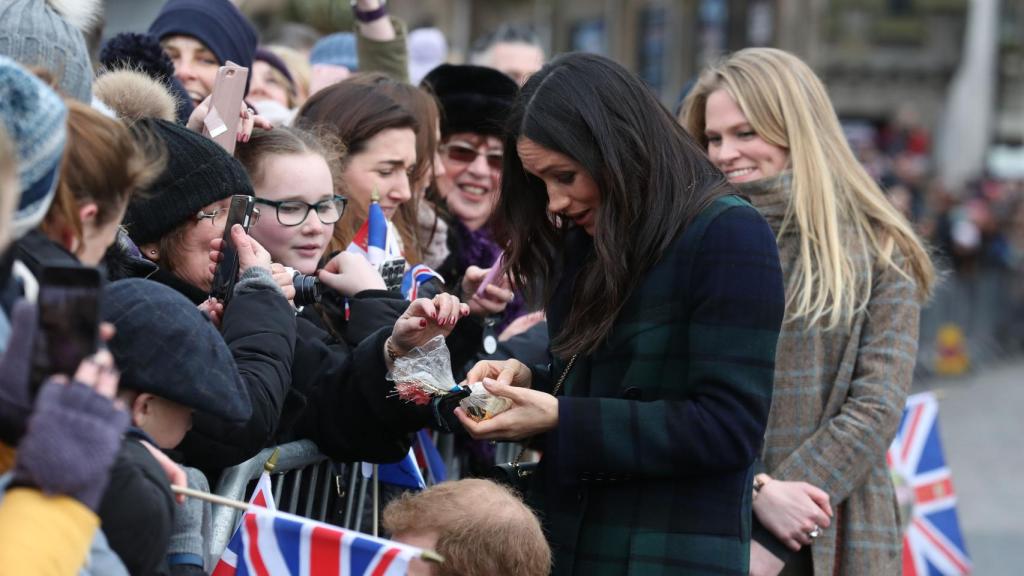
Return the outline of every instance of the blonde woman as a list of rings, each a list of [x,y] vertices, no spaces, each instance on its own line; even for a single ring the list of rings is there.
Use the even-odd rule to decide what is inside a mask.
[[[846,141],[823,85],[805,63],[778,49],[744,49],[705,71],[683,105],[680,121],[706,148],[711,159],[766,218],[776,232],[786,285],[786,320],[777,347],[773,401],[763,453],[764,474],[755,477],[755,529],[751,555],[751,574],[875,575],[900,573],[901,542],[892,484],[886,467],[886,451],[898,426],[915,363],[920,305],[930,293],[935,273],[924,245],[856,160]]]

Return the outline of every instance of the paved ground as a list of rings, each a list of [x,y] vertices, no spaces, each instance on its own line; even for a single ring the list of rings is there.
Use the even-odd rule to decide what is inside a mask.
[[[957,380],[929,380],[915,387],[915,391],[930,389],[938,391],[940,400],[940,424],[942,437],[959,500],[959,515],[967,547],[973,559],[977,576],[1016,576],[1024,574],[1024,360],[1017,360]]]

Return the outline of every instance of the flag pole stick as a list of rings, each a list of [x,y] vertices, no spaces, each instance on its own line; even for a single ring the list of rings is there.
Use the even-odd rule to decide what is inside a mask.
[[[379,465],[374,463],[373,468],[373,536],[379,536],[379,507],[380,503],[379,492]]]
[[[228,498],[202,491],[180,486],[172,485],[171,488],[172,492],[207,501],[214,504],[223,505],[245,511],[250,508],[249,504],[244,502]]]

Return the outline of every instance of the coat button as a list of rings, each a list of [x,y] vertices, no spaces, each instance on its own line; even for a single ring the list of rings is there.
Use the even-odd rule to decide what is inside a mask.
[[[621,393],[622,398],[630,400],[637,400],[641,398],[642,392],[640,388],[636,387],[629,387]]]

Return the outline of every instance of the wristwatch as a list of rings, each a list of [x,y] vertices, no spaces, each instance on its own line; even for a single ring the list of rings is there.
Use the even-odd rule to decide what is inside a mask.
[[[375,10],[363,11],[358,8],[357,0],[351,0],[351,6],[355,19],[363,23],[369,23],[377,20],[383,17],[387,14],[387,0],[380,0],[380,4]]]

